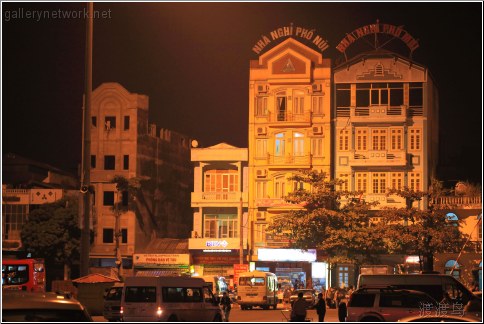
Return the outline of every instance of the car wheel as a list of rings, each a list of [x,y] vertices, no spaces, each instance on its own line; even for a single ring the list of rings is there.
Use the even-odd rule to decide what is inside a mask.
[[[217,314],[214,319],[213,322],[221,322],[223,321],[221,315],[219,314]]]
[[[380,322],[380,319],[376,317],[370,316],[369,317],[365,317],[360,320],[362,322]]]
[[[176,316],[175,315],[171,315],[168,319],[168,322],[178,322],[178,320]]]

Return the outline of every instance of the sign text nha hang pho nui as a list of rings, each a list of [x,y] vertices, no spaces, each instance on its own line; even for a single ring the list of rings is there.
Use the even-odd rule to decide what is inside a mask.
[[[311,42],[322,52],[329,47],[328,41],[323,38],[315,33],[315,29],[310,29],[297,26],[295,28],[291,22],[290,26],[280,27],[270,32],[269,37],[266,35],[261,35],[261,37],[253,47],[252,49],[256,54],[260,54],[265,47],[273,41],[277,40],[280,38],[294,36]]]

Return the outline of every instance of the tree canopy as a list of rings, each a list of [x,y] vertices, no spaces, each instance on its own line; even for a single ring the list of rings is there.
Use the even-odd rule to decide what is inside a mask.
[[[29,213],[28,221],[24,225],[21,232],[21,238],[23,246],[27,252],[31,252],[33,256],[45,259],[46,264],[63,265],[67,265],[71,267],[75,264],[79,264],[80,252],[80,242],[81,232],[78,221],[78,199],[70,197],[51,203],[40,205]]]
[[[461,247],[463,239],[458,227],[446,221],[445,214],[438,209],[418,210],[412,207],[413,202],[429,196],[430,194],[404,188],[400,190],[388,190],[388,194],[398,195],[405,199],[407,205],[402,208],[382,208],[378,211],[373,209],[379,204],[374,202],[370,203],[361,199],[363,193],[338,190],[343,181],[337,179],[329,180],[323,172],[302,170],[288,180],[306,184],[289,194],[285,199],[289,202],[305,207],[289,211],[284,217],[275,218],[268,230],[277,235],[285,234],[291,243],[292,247],[304,249],[315,248],[325,251],[328,262],[354,262],[358,258],[365,262],[374,263],[380,254],[417,254],[431,257],[434,252],[455,251]]]

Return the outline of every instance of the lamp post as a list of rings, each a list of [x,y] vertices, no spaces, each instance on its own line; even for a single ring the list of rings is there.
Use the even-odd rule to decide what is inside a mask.
[[[87,2],[88,17],[86,23],[86,41],[85,64],[85,98],[84,102],[82,138],[83,136],[82,155],[81,180],[80,212],[81,216],[81,244],[80,267],[80,276],[87,276],[89,272],[90,238],[90,202],[91,196],[89,188],[90,184],[90,175],[91,151],[90,147],[91,137],[90,132],[91,124],[90,120],[91,110],[92,82],[92,46],[93,24],[93,2]]]

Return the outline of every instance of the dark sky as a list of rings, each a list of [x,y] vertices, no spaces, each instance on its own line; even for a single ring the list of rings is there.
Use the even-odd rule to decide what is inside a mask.
[[[377,21],[404,27],[420,44],[413,54],[413,60],[429,67],[439,87],[441,127],[441,180],[465,180],[482,183],[482,2],[392,3],[105,3],[95,3],[94,8],[109,17],[94,20],[93,88],[104,82],[118,82],[131,92],[149,95],[150,121],[161,127],[178,131],[198,140],[204,147],[223,142],[247,148],[249,59],[258,59],[252,48],[259,39],[279,27],[293,25],[312,29],[328,41],[330,48],[323,52],[323,57],[338,58],[340,53],[334,48],[348,32]],[[85,9],[86,3],[2,3],[2,153],[12,152],[68,170],[74,170],[81,159],[82,98],[84,85],[85,22],[81,18],[27,19],[27,9],[71,12]]]

